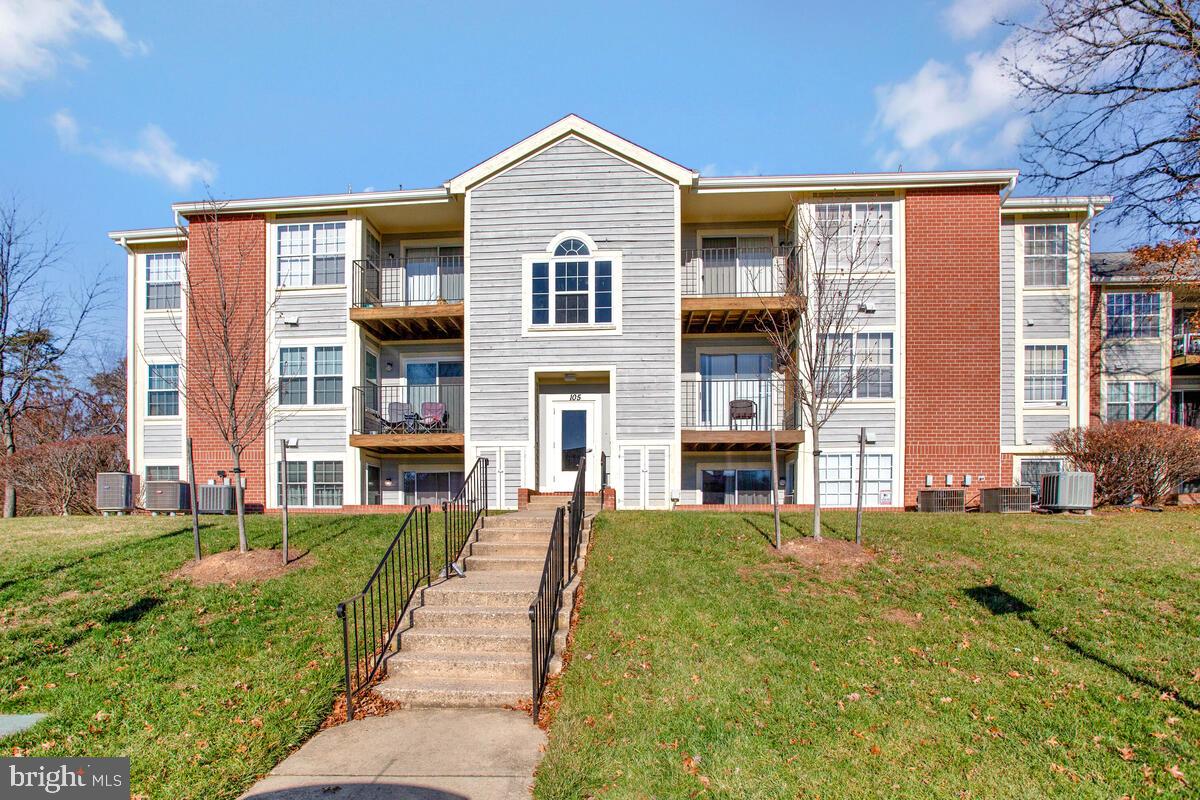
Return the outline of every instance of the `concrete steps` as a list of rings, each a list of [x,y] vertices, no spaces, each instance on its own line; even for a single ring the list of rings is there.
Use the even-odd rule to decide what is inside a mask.
[[[567,497],[535,497],[531,509],[487,518],[468,543],[462,563],[466,574],[443,579],[423,591],[420,606],[410,612],[411,626],[400,634],[397,651],[387,659],[387,678],[373,689],[377,694],[410,707],[482,707],[511,706],[530,701],[531,693],[531,636],[528,609],[536,596],[557,504],[566,504]],[[574,584],[565,593],[555,648],[560,653],[565,642],[574,595]],[[589,519],[598,510],[599,500],[595,499],[595,509],[588,508]]]

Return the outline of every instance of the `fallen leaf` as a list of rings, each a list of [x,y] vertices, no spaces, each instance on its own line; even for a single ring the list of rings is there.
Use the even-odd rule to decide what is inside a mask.
[[[1173,765],[1164,768],[1166,772],[1178,781],[1184,786],[1188,786],[1189,784],[1184,775],[1177,765]]]
[[[1135,756],[1134,748],[1131,746],[1125,746],[1127,747],[1119,748],[1117,751],[1122,759],[1126,761],[1132,761]]]

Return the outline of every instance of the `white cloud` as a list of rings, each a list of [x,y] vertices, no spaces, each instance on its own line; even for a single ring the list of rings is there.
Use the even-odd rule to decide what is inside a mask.
[[[63,150],[90,156],[119,169],[160,179],[176,189],[185,190],[197,182],[210,183],[216,178],[216,166],[207,160],[192,160],[178,153],[175,144],[161,127],[149,123],[139,132],[137,147],[124,147],[107,143],[96,144],[82,141],[78,122],[68,110],[62,109],[50,119]]]
[[[98,38],[114,46],[127,55],[148,52],[145,44],[130,39],[122,24],[108,9],[102,0],[0,0],[0,94],[14,96],[19,94],[26,83],[52,75],[61,59],[82,65],[87,61],[73,49],[78,39],[85,37]]]
[[[954,0],[943,12],[943,21],[946,27],[955,37],[964,39],[975,37],[993,24],[1029,4],[1030,0]]]

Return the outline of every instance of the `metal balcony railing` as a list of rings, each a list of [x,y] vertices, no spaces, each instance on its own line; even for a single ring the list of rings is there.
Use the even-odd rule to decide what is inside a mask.
[[[796,427],[795,403],[786,390],[785,381],[778,378],[721,378],[721,379],[682,380],[682,428],[687,429],[732,430],[753,430],[757,431],[791,429]]]
[[[716,248],[682,251],[682,296],[705,297],[742,297],[779,296],[794,290],[798,280],[798,267],[795,247]]]
[[[405,306],[461,302],[464,297],[464,260],[462,255],[450,256],[368,259],[354,261],[353,305],[357,307]]]
[[[354,434],[415,434],[460,433],[464,432],[464,386],[460,384],[441,385],[363,386],[353,387]]]
[[[1173,338],[1173,357],[1188,356],[1200,356],[1200,333],[1176,333]]]

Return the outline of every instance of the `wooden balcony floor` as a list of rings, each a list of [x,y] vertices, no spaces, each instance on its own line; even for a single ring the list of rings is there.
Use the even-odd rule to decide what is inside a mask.
[[[455,339],[463,337],[464,321],[464,302],[400,306],[352,307],[349,312],[350,318],[380,340],[409,339]]]
[[[349,438],[350,445],[368,451],[380,454],[423,453],[462,453],[464,449],[464,435],[460,433],[382,433],[380,434],[352,434]]]
[[[681,302],[682,334],[711,333],[743,333],[761,331],[760,320],[773,316],[778,324],[786,326],[790,316],[796,312],[795,300],[780,296],[720,297],[684,297]]]
[[[685,429],[681,431],[682,449],[686,452],[698,452],[753,451],[770,450],[771,431],[765,430]],[[804,431],[795,429],[783,429],[775,431],[777,449],[793,449],[804,441]]]

